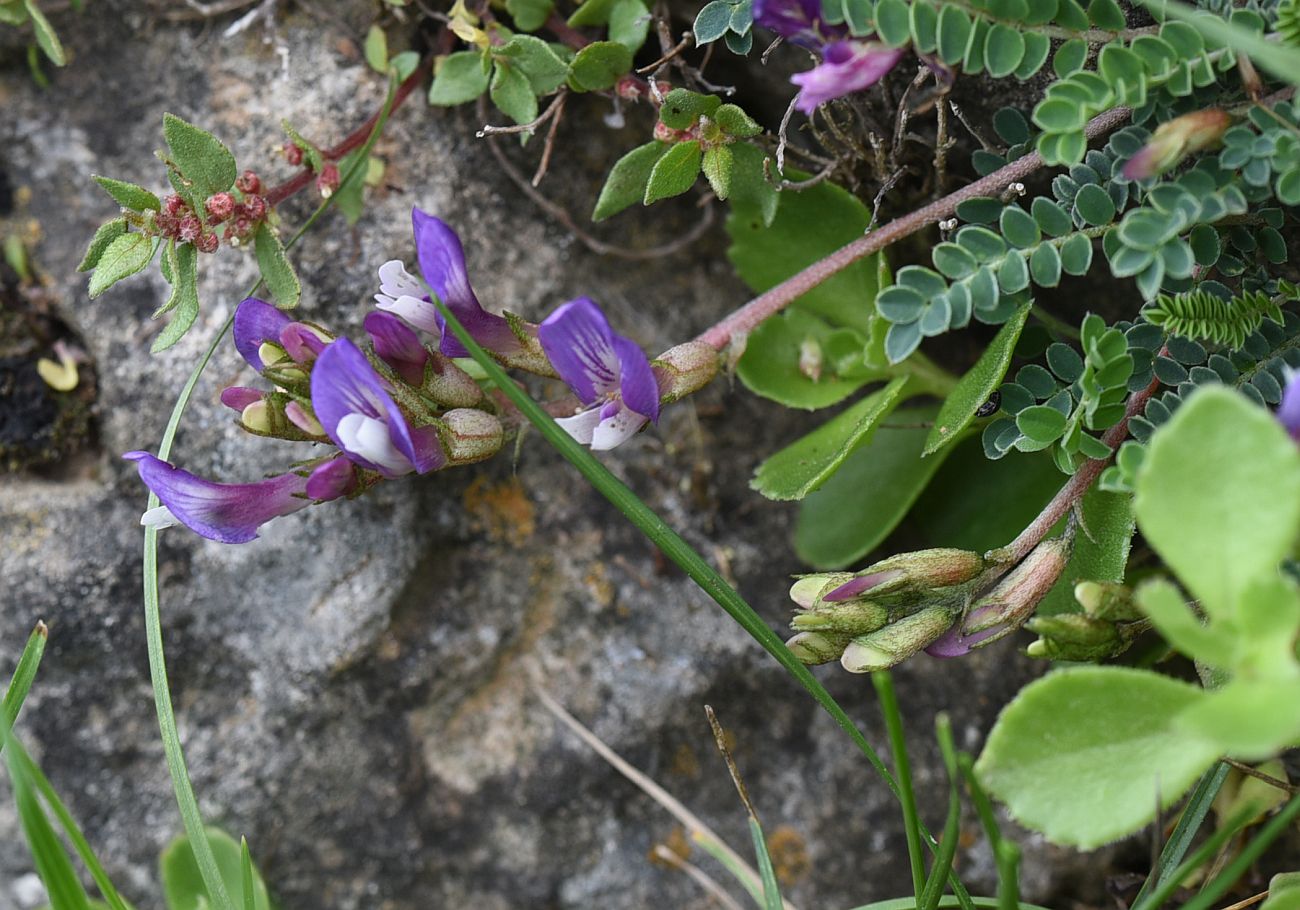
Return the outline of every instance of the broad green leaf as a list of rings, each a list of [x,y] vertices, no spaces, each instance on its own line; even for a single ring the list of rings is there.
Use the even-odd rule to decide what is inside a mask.
[[[771,160],[766,152],[751,144],[739,141],[731,146],[734,161],[730,194],[731,216],[755,227],[772,225],[781,197],[791,195],[787,193],[778,194],[775,188],[768,180],[765,169]]]
[[[1234,652],[1233,641],[1210,630],[1190,609],[1183,594],[1165,578],[1158,578],[1146,582],[1137,589],[1135,596],[1140,607],[1167,642],[1178,651],[1210,667],[1229,667],[1233,664]]]
[[[197,287],[197,253],[192,243],[175,246],[175,264],[173,293],[166,308],[174,311],[169,323],[154,341],[150,348],[154,354],[175,344],[193,324],[199,312],[199,301]],[[259,232],[271,230],[264,224]]]
[[[165,113],[163,132],[170,151],[171,160],[177,165],[185,179],[192,184],[195,194],[202,198],[229,190],[237,177],[237,165],[234,157],[226,146],[212,134],[169,113]]]
[[[955,447],[946,449],[935,458],[921,458],[926,431],[922,424],[933,419],[936,407],[895,409],[866,442],[853,449],[836,472],[821,487],[807,496],[801,504],[795,531],[795,547],[800,558],[818,569],[836,569],[855,563],[883,542],[905,515]]]
[[[870,224],[870,210],[855,197],[836,185],[825,182],[805,190],[781,192],[775,218],[767,228],[733,212],[726,224],[731,243],[727,255],[742,279],[756,292],[764,292],[861,236]],[[870,332],[877,317],[874,302],[880,287],[878,270],[882,257],[878,253],[854,263],[797,299],[797,306],[839,324]],[[732,194],[737,191],[733,178]]]
[[[527,32],[535,31],[543,25],[549,17],[554,7],[553,0],[506,0],[506,8],[518,29]]]
[[[1026,304],[1020,308],[1002,327],[976,363],[961,379],[945,401],[926,440],[924,455],[932,454],[955,440],[974,418],[976,414],[1002,382],[1031,307]]]
[[[668,92],[659,110],[659,121],[674,129],[684,130],[694,126],[702,115],[711,115],[721,107],[721,99],[717,96],[703,94],[679,88]]]
[[[1300,872],[1288,872],[1275,875],[1270,879],[1268,890],[1268,896],[1258,910],[1300,910]]]
[[[89,296],[94,299],[117,282],[144,269],[152,259],[156,246],[152,239],[141,233],[124,233],[111,241],[101,252],[89,282]]]
[[[264,281],[278,308],[285,310],[297,307],[301,293],[301,287],[298,277],[288,260],[283,246],[275,230],[264,222],[258,229],[254,237],[256,259]]]
[[[1085,495],[1081,504],[1081,526],[1076,534],[1072,556],[1061,578],[1039,605],[1037,613],[1044,615],[1066,612],[1078,612],[1080,608],[1073,594],[1074,585],[1081,580],[1123,582],[1134,530],[1132,497],[1127,494],[1104,492],[1094,488]]]
[[[23,0],[0,0],[0,24],[20,26],[26,23],[29,17]]]
[[[169,910],[204,910],[211,905],[187,837],[181,835],[165,849],[160,858],[160,871],[164,894]],[[235,905],[243,907],[245,899],[242,851],[239,843],[217,828],[209,827],[204,830],[215,857],[222,879]],[[259,872],[253,868],[253,897],[256,910],[270,910],[271,905],[266,887]]]
[[[388,62],[388,46],[385,31],[376,23],[370,27],[365,38],[363,50],[366,63],[374,70],[382,74],[387,72]]]
[[[550,93],[564,83],[568,73],[568,66],[545,41],[530,35],[517,35],[495,52],[500,56],[508,58],[511,66],[521,71],[528,80],[534,95],[540,96]]]
[[[1221,754],[1217,743],[1180,732],[1177,716],[1208,698],[1198,687],[1151,672],[1121,667],[1083,667],[1055,671],[1025,687],[999,716],[975,768],[983,786],[1005,803],[1017,821],[1045,835],[1050,841],[1089,850],[1138,830],[1153,818],[1158,808],[1172,804]]]
[[[105,252],[112,243],[127,232],[127,220],[123,217],[111,220],[101,225],[96,231],[81,262],[77,267],[77,271],[87,271],[96,267]]]
[[[645,43],[650,23],[650,12],[642,0],[617,0],[610,13],[608,32],[609,39],[623,45],[634,53]]]
[[[732,13],[732,6],[724,0],[712,0],[702,7],[695,20],[693,27],[696,43],[701,46],[717,40],[728,32]]]
[[[822,426],[768,458],[758,467],[750,486],[770,500],[800,500],[818,488],[840,467],[856,447],[867,442],[880,423],[900,402],[907,377],[897,377],[887,385],[842,412]]]
[[[865,339],[853,329],[835,329],[823,319],[796,306],[765,321],[749,334],[744,352],[737,366],[737,376],[751,391],[790,407],[813,409],[830,406],[844,399],[873,378],[883,378],[885,374],[863,368],[841,377],[833,359],[825,357],[825,352],[843,342],[847,348],[855,340],[860,351],[865,348]],[[806,363],[809,346],[824,354],[821,375],[811,375]]]
[[[32,21],[38,45],[50,60],[60,67],[66,65],[66,55],[62,45],[56,33],[34,0],[25,0],[26,10]]]
[[[1291,551],[1300,527],[1300,452],[1272,414],[1225,388],[1201,387],[1152,438],[1136,481],[1136,513],[1143,535],[1212,616],[1230,617],[1243,590],[1252,582],[1272,572]]]
[[[592,221],[601,221],[633,205],[643,201],[650,175],[655,165],[668,150],[669,144],[658,141],[652,141],[636,148],[626,154],[615,163],[602,189],[592,214]]]
[[[1210,693],[1202,702],[1191,707],[1176,718],[1178,738],[1202,738],[1215,742],[1221,752],[1243,761],[1259,761],[1270,757],[1300,741],[1300,678],[1256,680],[1242,678],[1234,679],[1225,686]]]
[[[429,93],[429,104],[441,106],[453,106],[476,100],[488,87],[490,74],[483,64],[483,55],[476,51],[460,51],[441,59]]]
[[[619,78],[630,70],[632,65],[632,51],[621,43],[610,41],[598,41],[587,45],[578,52],[570,66],[570,82],[578,91],[597,91],[612,87]],[[596,1],[590,0],[583,8]]]
[[[1028,525],[1066,480],[1045,453],[1027,454],[1013,451],[1000,460],[991,461],[985,456],[981,442],[976,438],[957,444],[952,455],[931,481],[910,513],[909,522],[916,525],[930,546],[949,546],[982,552],[1004,546]]]
[[[644,204],[649,205],[657,201],[684,193],[693,186],[700,172],[702,164],[701,143],[697,140],[675,143],[654,163],[645,189]]]
[[[92,177],[113,199],[126,208],[138,211],[159,211],[162,207],[160,201],[156,195],[144,188],[134,184],[96,175]]]
[[[533,122],[538,117],[538,105],[537,98],[526,75],[517,67],[502,60],[497,60],[490,85],[490,97],[495,106],[520,126]]]
[[[567,21],[568,25],[576,27],[598,26],[606,23],[616,0],[584,0]]]

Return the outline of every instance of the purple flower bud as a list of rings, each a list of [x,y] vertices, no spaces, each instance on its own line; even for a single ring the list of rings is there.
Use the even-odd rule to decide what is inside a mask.
[[[294,362],[301,365],[313,361],[335,337],[331,334],[318,327],[303,322],[290,322],[283,327],[279,334],[279,343]]]
[[[398,317],[389,313],[380,311],[368,313],[364,320],[364,328],[371,337],[375,354],[407,383],[416,387],[422,386],[429,356],[415,332]]]
[[[265,396],[262,391],[256,388],[235,386],[224,389],[220,395],[220,400],[223,405],[234,410],[241,412],[251,404],[261,400]]]
[[[802,88],[795,106],[803,113],[810,114],[819,106],[829,101],[874,85],[894,67],[904,54],[903,49],[892,49],[882,44],[852,40],[845,40],[827,45],[823,51],[823,62],[811,70],[791,77],[792,82]]]
[[[310,499],[317,501],[330,501],[350,494],[357,486],[356,467],[346,456],[340,455],[323,463],[313,470],[306,483],[305,492]]]
[[[267,366],[263,361],[260,352],[262,345],[268,342],[279,343],[281,331],[292,322],[289,316],[273,305],[259,299],[250,297],[242,301],[237,308],[233,325],[233,338],[237,350],[251,366],[259,372]]]
[[[1287,383],[1280,403],[1276,412],[1276,417],[1293,439],[1300,443],[1300,371],[1294,371],[1289,374]]]
[[[924,608],[876,631],[853,639],[845,649],[841,659],[842,668],[853,673],[865,673],[889,668],[912,656],[942,636],[951,626],[957,614],[946,606],[933,606]]]

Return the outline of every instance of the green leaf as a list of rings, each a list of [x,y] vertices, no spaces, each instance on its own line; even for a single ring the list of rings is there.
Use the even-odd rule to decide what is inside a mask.
[[[715,41],[722,37],[728,32],[732,10],[732,6],[724,0],[712,0],[701,9],[696,18],[693,27],[696,43],[700,46]]]
[[[275,301],[277,307],[283,310],[292,309],[297,306],[301,293],[301,286],[298,278],[285,253],[284,247],[274,229],[264,222],[258,229],[254,238],[256,259],[263,278]]]
[[[630,70],[632,65],[632,52],[625,45],[610,41],[598,41],[587,45],[578,52],[570,66],[570,82],[578,91],[595,91],[611,88],[619,78]]]
[[[429,104],[441,106],[453,106],[475,100],[488,88],[490,73],[484,67],[482,54],[476,51],[460,51],[441,59],[429,93]]]
[[[985,51],[985,65],[990,75],[997,79],[1011,74],[1020,64],[1025,54],[1025,44],[1024,37],[1019,31],[1005,24],[997,23],[990,28],[986,38]]]
[[[111,220],[101,225],[96,231],[81,262],[77,267],[77,271],[87,271],[96,267],[107,248],[116,240],[127,232],[127,222],[124,217]]]
[[[1217,743],[1178,733],[1177,716],[1207,698],[1200,688],[1147,671],[1116,667],[1083,667],[1056,671],[1027,685],[999,716],[975,768],[981,784],[1005,803],[1017,821],[1044,834],[1050,841],[1089,850],[1142,828],[1161,807],[1170,806],[1220,756]]]
[[[592,221],[601,221],[637,203],[641,203],[645,197],[647,184],[654,166],[669,149],[669,144],[658,141],[652,141],[629,152],[616,162],[603,186],[592,215]]]
[[[1300,910],[1300,872],[1288,872],[1274,875],[1269,881],[1268,896],[1258,910]]]
[[[762,132],[762,127],[742,109],[734,104],[723,104],[712,114],[712,118],[723,131],[730,136],[741,138],[750,138]]]
[[[1024,327],[1030,308],[1027,304],[1020,307],[1002,327],[976,363],[960,380],[944,402],[926,440],[924,454],[931,455],[957,439],[1003,380],[1010,363],[1016,344]]]
[[[703,155],[702,169],[714,192],[723,201],[728,198],[733,167],[733,157],[730,147],[726,145],[710,147]]]
[[[734,212],[725,224],[732,243],[726,254],[740,276],[756,293],[764,292],[861,236],[870,222],[870,212],[860,200],[834,184],[824,182],[806,190],[781,192],[775,217],[767,228]],[[799,308],[820,315],[835,324],[846,325],[868,334],[878,320],[873,303],[880,288],[879,268],[884,259],[878,253],[854,263],[795,300]],[[733,176],[732,195],[738,190]]]
[[[1134,531],[1134,515],[1131,495],[1112,493],[1092,489],[1083,497],[1080,510],[1081,526],[1075,538],[1073,553],[1061,578],[1042,600],[1037,611],[1040,616],[1066,612],[1078,612],[1080,608],[1073,594],[1075,584],[1083,580],[1123,582]]]
[[[193,324],[199,314],[199,301],[197,287],[197,253],[193,245],[188,243],[175,246],[175,264],[172,297],[163,308],[174,311],[168,324],[151,345],[151,352],[157,353],[170,347],[180,340]],[[264,224],[262,230],[270,230]]]
[[[954,448],[947,449],[935,458],[921,458],[927,429],[908,425],[932,420],[937,410],[932,407],[897,410],[879,425],[871,437],[848,454],[839,468],[821,487],[807,496],[801,504],[795,531],[795,549],[802,560],[820,569],[840,568],[852,564],[880,545],[901,521]]]
[[[542,26],[549,17],[554,7],[553,0],[506,0],[506,8],[518,29],[525,32],[533,32]]]
[[[192,184],[195,194],[202,198],[231,189],[238,173],[235,158],[224,144],[213,135],[169,113],[165,113],[163,132],[170,152],[171,160],[176,164],[184,178]]]
[[[164,894],[169,910],[203,910],[211,905],[188,838],[182,835],[173,841],[163,852],[160,858],[160,871]],[[239,843],[217,828],[207,827],[204,832],[215,856],[221,877],[231,897],[238,906],[244,906],[247,897],[244,886],[242,851]],[[253,906],[258,910],[270,910],[271,905],[262,876],[253,868]]]
[[[490,96],[493,103],[499,110],[520,126],[533,122],[538,117],[538,105],[537,98],[527,76],[518,68],[499,59],[495,65],[490,85]]]
[[[881,40],[892,47],[901,47],[911,41],[910,11],[908,4],[902,0],[879,0],[876,6],[876,27]]]
[[[364,58],[369,66],[378,73],[386,74],[388,66],[388,48],[386,34],[380,25],[376,24],[371,26],[367,33],[363,47]]]
[[[37,42],[41,49],[52,62],[59,66],[66,65],[66,55],[62,45],[56,33],[42,12],[33,0],[25,0],[25,6],[33,25]]]
[[[848,376],[841,376],[828,369],[816,379],[809,375],[802,367],[805,344],[811,344],[823,351],[843,332],[855,338],[860,349],[866,346],[862,336],[851,329],[835,329],[820,318],[798,307],[793,307],[761,323],[748,337],[745,350],[737,366],[737,376],[753,392],[790,407],[812,410],[832,405],[846,398],[867,382],[879,376],[874,371],[860,370]]]
[[[716,96],[702,94],[685,89],[678,88],[670,91],[665,97],[659,111],[659,120],[670,128],[684,130],[693,127],[702,115],[712,115],[721,106],[721,99]]]
[[[650,24],[650,12],[642,0],[617,0],[610,14],[608,33],[609,39],[623,45],[634,53],[642,47],[645,42]]]
[[[1300,452],[1272,414],[1225,388],[1201,387],[1153,437],[1136,481],[1136,510],[1141,533],[1212,616],[1230,616],[1242,592],[1250,583],[1272,572],[1291,551],[1300,527]]]
[[[701,144],[698,139],[674,144],[655,162],[646,186],[644,204],[649,205],[657,201],[684,193],[694,185],[702,166]]]
[[[1246,53],[1262,68],[1268,70],[1275,76],[1293,85],[1300,85],[1300,49],[1283,43],[1272,43],[1260,34],[1242,26],[1231,23],[1216,15],[1202,12],[1193,7],[1171,0],[1137,0],[1143,5],[1162,16],[1185,22],[1207,39]]]
[[[530,35],[516,35],[496,51],[497,56],[507,59],[511,67],[521,72],[527,78],[533,94],[539,96],[552,92],[566,81],[568,66],[545,41]]]
[[[604,25],[608,20],[609,15],[615,0],[584,0],[567,21],[568,25],[576,27],[586,27]]]
[[[1108,193],[1100,186],[1096,184],[1087,184],[1081,188],[1075,198],[1075,207],[1077,211],[1087,224],[1094,226],[1103,226],[1112,222],[1116,214],[1116,208],[1114,202]]]
[[[733,170],[730,199],[732,216],[747,221],[755,227],[772,225],[780,201],[775,186],[768,182],[764,164],[770,160],[767,154],[755,146],[743,141],[732,144],[733,160]],[[789,196],[788,192],[780,196]]]
[[[1092,0],[1087,10],[1089,20],[1096,28],[1114,31],[1119,31],[1125,29],[1127,24],[1124,14],[1115,0]]]
[[[122,233],[105,246],[100,253],[89,283],[89,295],[93,300],[118,281],[142,271],[153,258],[156,246],[152,239],[141,233]]]
[[[1060,438],[1066,429],[1067,416],[1055,408],[1045,405],[1035,405],[1024,409],[1016,415],[1016,425],[1026,437],[1041,447],[1051,443]]]
[[[1082,68],[1087,58],[1088,50],[1088,43],[1081,38],[1075,38],[1067,41],[1060,46],[1053,57],[1053,71],[1060,79],[1068,76]]]
[[[1056,247],[1050,243],[1043,243],[1034,250],[1029,259],[1029,268],[1033,282],[1041,287],[1056,287],[1059,283],[1062,271],[1062,259]]]
[[[50,822],[30,782],[18,769],[12,755],[6,754],[6,760],[9,766],[18,818],[37,872],[49,895],[52,907],[56,910],[90,910],[89,899],[65,850]],[[6,739],[9,730],[5,727]]]
[[[134,184],[96,175],[92,178],[116,201],[123,207],[136,211],[158,211],[162,208],[160,201],[156,195],[144,188]]]
[[[879,424],[897,405],[908,377],[897,377],[882,389],[866,397],[812,432],[768,458],[758,467],[750,487],[771,500],[801,500],[830,478],[857,446],[867,442]]]

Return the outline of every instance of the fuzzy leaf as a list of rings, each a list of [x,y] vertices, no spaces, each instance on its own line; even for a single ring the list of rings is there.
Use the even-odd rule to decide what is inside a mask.
[[[182,338],[196,320],[199,312],[199,302],[197,286],[197,252],[192,243],[175,246],[175,265],[173,271],[173,293],[162,310],[172,310],[173,314],[168,324],[151,345],[151,352],[157,353],[170,347]]]
[[[235,159],[227,147],[213,135],[169,113],[165,113],[163,130],[172,161],[178,166],[184,178],[192,184],[194,192],[200,199],[231,189],[238,173]]]
[[[441,106],[452,106],[462,104],[476,99],[488,88],[490,73],[483,67],[483,55],[476,51],[461,51],[450,55],[441,61],[429,92],[429,104]]]
[[[625,45],[611,41],[598,41],[587,45],[578,52],[570,66],[570,82],[578,91],[595,91],[611,88],[619,78],[630,70],[632,65],[632,51]]]
[[[615,163],[602,189],[592,215],[592,221],[601,221],[637,203],[641,203],[645,197],[647,184],[654,166],[670,147],[666,142],[652,141],[636,148],[626,154]]]
[[[100,226],[92,238],[85,254],[81,262],[77,267],[77,271],[87,271],[96,267],[106,249],[116,240],[127,232],[127,223],[125,218],[118,218],[109,221]]]
[[[101,252],[89,283],[89,296],[94,299],[118,281],[142,271],[153,258],[156,246],[152,239],[140,233],[124,233],[111,241]]]
[[[682,194],[693,186],[700,172],[702,164],[701,143],[697,140],[673,144],[654,164],[645,191],[644,204],[649,205],[659,200]]]
[[[256,259],[263,278],[275,301],[277,307],[283,310],[292,309],[297,306],[301,293],[301,286],[298,278],[285,253],[284,247],[274,229],[264,222],[258,229],[254,237]]]
[[[134,184],[96,175],[92,178],[116,201],[123,207],[136,211],[158,211],[162,208],[160,201],[156,195],[144,188]]]

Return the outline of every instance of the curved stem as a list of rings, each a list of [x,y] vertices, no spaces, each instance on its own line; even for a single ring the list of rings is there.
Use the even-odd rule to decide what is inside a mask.
[[[979,180],[859,238],[755,298],[696,338],[720,351],[728,345],[734,335],[747,332],[847,266],[933,224],[953,216],[959,204],[971,198],[1001,194],[1010,184],[1023,180],[1043,166],[1044,162],[1038,152],[1032,152]],[[1094,139],[1116,128],[1129,118],[1130,108],[1120,106],[1109,110],[1090,121],[1085,129],[1086,137]]]

